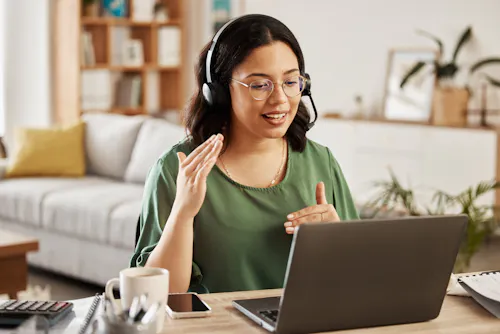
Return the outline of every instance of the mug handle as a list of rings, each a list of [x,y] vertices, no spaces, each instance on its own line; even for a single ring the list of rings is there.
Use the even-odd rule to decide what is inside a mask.
[[[120,281],[118,278],[114,278],[109,280],[106,284],[105,289],[105,293],[106,297],[110,300],[112,309],[114,314],[120,313],[122,312],[120,304],[116,302],[116,300],[114,297],[113,290],[114,286],[119,286]]]

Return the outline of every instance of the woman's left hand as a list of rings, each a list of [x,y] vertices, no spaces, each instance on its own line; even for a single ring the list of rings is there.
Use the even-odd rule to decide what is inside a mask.
[[[335,208],[332,204],[327,204],[324,182],[319,182],[316,187],[316,199],[317,205],[310,206],[298,211],[291,213],[287,216],[288,221],[284,223],[286,234],[293,234],[299,225],[308,222],[327,222],[340,221],[340,219]]]

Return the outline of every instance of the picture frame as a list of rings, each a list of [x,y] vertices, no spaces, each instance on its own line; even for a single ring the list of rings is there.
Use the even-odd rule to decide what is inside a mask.
[[[138,66],[142,66],[144,63],[144,54],[142,42],[141,40],[126,40],[123,45],[123,62],[122,62],[124,66],[132,66],[130,67]]]
[[[413,122],[422,123],[430,123],[432,119],[432,101],[436,84],[436,75],[434,72],[434,63],[438,58],[438,53],[435,49],[421,48],[398,48],[389,50],[387,65],[387,73],[384,87],[383,110],[383,117],[388,120]],[[400,86],[403,79],[411,68],[420,60],[426,63],[422,69],[415,75],[410,78],[402,89]]]

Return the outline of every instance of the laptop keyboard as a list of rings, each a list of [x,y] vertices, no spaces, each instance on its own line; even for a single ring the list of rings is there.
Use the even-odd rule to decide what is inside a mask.
[[[279,311],[280,310],[264,310],[258,312],[266,318],[272,321],[272,322],[276,322],[278,317]]]

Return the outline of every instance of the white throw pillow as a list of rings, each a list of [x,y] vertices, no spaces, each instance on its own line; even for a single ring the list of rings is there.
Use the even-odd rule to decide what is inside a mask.
[[[131,154],[140,128],[146,118],[143,116],[128,116],[113,114],[84,114],[82,117],[86,124],[85,137],[87,164],[87,173],[119,179],[123,179],[128,164],[130,160]]]
[[[184,128],[180,126],[161,119],[147,119],[142,126],[133,150],[131,159],[126,171],[124,179],[128,182],[133,182],[144,183],[147,177],[148,172],[153,165],[164,152],[169,150],[176,144],[185,138],[185,133]]]

